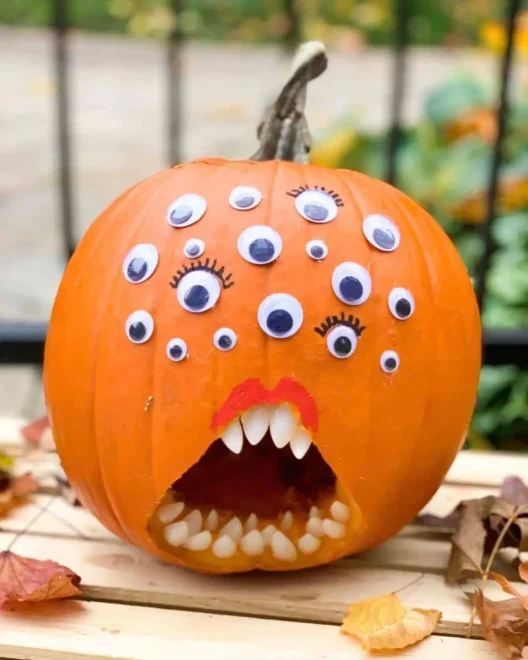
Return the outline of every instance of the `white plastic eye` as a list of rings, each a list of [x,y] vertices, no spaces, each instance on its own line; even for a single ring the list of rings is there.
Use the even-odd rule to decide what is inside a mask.
[[[173,338],[167,343],[166,350],[166,354],[168,358],[172,361],[177,362],[182,361],[187,355],[187,351],[188,351],[186,342],[180,338]]]
[[[307,243],[306,248],[306,252],[311,258],[315,260],[320,261],[326,258],[328,254],[328,248],[324,241],[320,240],[312,240]]]
[[[212,274],[204,270],[195,270],[185,274],[178,284],[176,290],[177,298],[182,307],[189,312],[198,313],[204,312],[210,309],[215,305],[219,298],[221,289],[218,279]]]
[[[137,310],[128,317],[125,324],[125,331],[128,338],[135,344],[142,344],[149,340],[153,333],[154,329],[154,322],[152,316],[147,311],[141,310]]]
[[[206,200],[201,196],[195,193],[188,193],[175,200],[170,206],[167,213],[167,221],[171,226],[180,228],[191,225],[199,221],[206,211],[207,205]]]
[[[362,266],[354,262],[344,262],[336,267],[332,276],[332,286],[335,293],[340,300],[349,305],[358,305],[366,301],[370,295],[372,288],[372,284],[370,276],[366,269]]]
[[[261,265],[269,264],[277,259],[282,250],[282,240],[280,235],[273,229],[266,225],[255,225],[244,230],[240,235],[238,241],[238,250],[242,257],[247,261],[254,264]]]
[[[213,342],[216,348],[222,351],[228,351],[234,348],[236,344],[237,340],[237,336],[235,332],[230,328],[221,328],[216,331],[213,338]]]
[[[394,317],[400,320],[405,320],[411,317],[415,309],[415,302],[412,294],[406,289],[399,287],[397,287],[390,292],[388,300],[389,308]]]
[[[158,252],[155,246],[151,244],[138,244],[128,252],[123,263],[123,273],[128,282],[135,284],[143,282],[151,276],[157,267],[158,261]]]
[[[379,250],[389,252],[395,250],[400,245],[400,233],[398,227],[388,218],[380,214],[372,214],[365,217],[363,221],[363,231],[365,236],[370,243]]]
[[[352,328],[342,325],[338,325],[331,330],[327,337],[327,343],[328,349],[333,356],[342,359],[350,357],[356,349],[357,345],[357,337],[355,332]]]
[[[383,371],[389,374],[395,372],[399,368],[400,360],[398,355],[395,351],[387,350],[382,353],[380,360],[380,365]]]
[[[335,199],[328,193],[318,190],[306,190],[295,197],[295,203],[296,209],[300,215],[309,221],[320,224],[330,222],[337,216],[338,208]]]
[[[205,250],[205,244],[203,240],[199,239],[189,239],[186,243],[184,247],[184,254],[189,258],[197,258],[203,254]]]
[[[265,333],[274,338],[286,338],[295,334],[301,326],[303,321],[303,310],[301,305],[293,296],[283,293],[275,293],[265,298],[259,307],[258,314],[259,325]]]
[[[229,204],[234,208],[238,210],[248,210],[252,209],[258,205],[262,199],[262,195],[259,190],[253,187],[239,186],[231,191],[229,198]]]

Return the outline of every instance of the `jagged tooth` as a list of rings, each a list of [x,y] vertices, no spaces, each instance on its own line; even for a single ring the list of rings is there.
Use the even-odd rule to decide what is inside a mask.
[[[270,423],[270,432],[274,443],[277,448],[282,448],[289,444],[294,436],[297,429],[297,421],[293,415],[290,407],[286,404],[280,404],[274,408]]]
[[[258,518],[255,513],[252,513],[247,519],[244,526],[244,530],[247,532],[258,528]]]
[[[321,513],[318,507],[314,506],[313,505],[310,509],[309,513],[309,517],[315,517],[319,518],[321,515]]]
[[[304,554],[312,554],[319,548],[321,541],[310,533],[307,533],[298,540],[297,544],[300,551]]]
[[[223,535],[214,542],[212,546],[212,550],[214,555],[219,558],[226,558],[230,557],[234,555],[237,547],[235,542],[227,535]]]
[[[243,444],[243,433],[239,418],[235,418],[224,431],[221,438],[226,447],[235,454],[239,454],[242,450]]]
[[[203,518],[201,512],[197,509],[193,509],[184,519],[188,526],[190,536],[197,534],[202,530]]]
[[[164,530],[164,536],[167,542],[171,545],[175,547],[181,546],[187,539],[189,535],[189,529],[187,524],[185,521],[181,521],[168,525]]]
[[[267,406],[259,406],[244,412],[241,417],[242,426],[246,437],[249,443],[254,446],[258,444],[264,437],[269,427],[272,413],[272,409]]]
[[[350,515],[350,511],[349,507],[345,504],[337,500],[335,500],[330,507],[330,512],[333,519],[339,522],[344,523],[348,520]]]
[[[158,511],[158,518],[162,524],[167,524],[174,521],[180,516],[184,509],[185,505],[183,502],[175,502],[162,506]]]
[[[238,517],[233,517],[219,532],[220,535],[226,535],[230,537],[235,543],[238,543],[242,537],[243,533],[243,527],[241,522]]]
[[[334,539],[338,539],[344,537],[345,533],[345,529],[344,525],[331,519],[325,518],[322,522],[322,528],[325,534],[329,537]]]
[[[219,517],[217,511],[213,508],[208,515],[205,522],[204,526],[206,530],[211,531],[215,531],[218,525],[219,521]]]
[[[280,531],[276,531],[271,538],[271,547],[274,558],[283,561],[294,561],[297,557],[297,551],[293,543]]]
[[[270,524],[261,532],[263,538],[266,545],[270,545],[273,534],[277,531],[277,529],[274,525]]]
[[[286,531],[287,531],[292,528],[293,522],[293,515],[291,511],[287,511],[284,515],[281,522],[281,528]]]
[[[241,538],[240,545],[242,552],[249,556],[255,556],[259,555],[263,553],[265,548],[265,543],[262,534],[258,530],[254,529],[249,532]]]
[[[199,533],[188,538],[184,545],[188,549],[195,551],[202,551],[206,549],[211,545],[212,541],[212,536],[210,532],[206,530]]]
[[[306,531],[315,536],[320,537],[324,535],[324,532],[321,519],[317,517],[311,517],[308,521],[306,527]]]
[[[311,438],[309,434],[306,430],[302,428],[298,428],[295,434],[290,443],[290,446],[293,454],[296,458],[300,460],[305,456],[309,449],[312,443]]]

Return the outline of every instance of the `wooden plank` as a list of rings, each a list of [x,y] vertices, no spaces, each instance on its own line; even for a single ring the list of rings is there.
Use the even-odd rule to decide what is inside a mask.
[[[465,484],[479,486],[493,486],[498,487],[506,477],[514,475],[519,477],[528,483],[528,455],[519,453],[491,452],[462,451],[457,456],[446,477],[445,482],[451,484]]]

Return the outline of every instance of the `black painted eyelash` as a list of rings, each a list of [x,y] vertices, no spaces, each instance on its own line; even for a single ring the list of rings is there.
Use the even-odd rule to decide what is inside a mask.
[[[231,281],[232,274],[225,275],[225,269],[224,265],[217,269],[217,260],[215,259],[211,262],[209,258],[206,258],[204,263],[201,259],[196,262],[190,262],[190,266],[184,265],[182,269],[177,271],[175,276],[173,276],[173,280],[169,283],[172,288],[176,288],[184,276],[193,271],[201,270],[215,274],[221,282],[224,289],[227,289],[234,285],[234,281]]]
[[[325,320],[321,325],[314,328],[315,332],[319,334],[321,337],[325,337],[332,327],[339,325],[350,327],[355,332],[358,337],[360,337],[366,326],[361,326],[359,319],[351,314],[347,317],[344,312],[341,312],[341,316],[339,318],[337,315],[327,316]]]
[[[309,190],[319,190],[325,193],[331,197],[335,200],[337,206],[345,206],[341,198],[338,193],[333,190],[328,190],[323,186],[317,186],[309,187],[305,185],[301,185],[300,187],[293,189],[285,194],[293,197],[297,197],[302,193]]]

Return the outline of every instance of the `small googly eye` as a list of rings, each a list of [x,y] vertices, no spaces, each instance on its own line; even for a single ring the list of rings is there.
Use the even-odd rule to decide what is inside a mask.
[[[253,187],[239,186],[231,191],[229,198],[229,204],[235,209],[244,211],[252,209],[258,205],[262,199],[262,195],[259,190]]]
[[[400,320],[406,320],[414,313],[415,307],[415,302],[412,294],[406,289],[399,287],[397,287],[390,292],[388,300],[389,308],[394,317]]]
[[[335,268],[332,277],[332,286],[335,293],[340,300],[349,305],[358,305],[366,301],[370,295],[372,288],[372,284],[370,276],[367,270],[362,266],[354,262],[344,262]]]
[[[332,221],[337,215],[338,208],[334,199],[328,194],[322,191],[316,190],[307,190],[298,195],[295,199],[295,206],[298,213],[308,221],[321,224]]]
[[[326,258],[328,254],[328,248],[324,241],[320,240],[312,240],[307,243],[306,248],[306,252],[311,258],[315,260],[320,261]]]
[[[379,250],[389,252],[395,250],[400,245],[400,233],[398,227],[388,218],[380,214],[372,214],[365,217],[363,221],[363,231],[365,236],[370,243]]]
[[[253,264],[262,265],[268,264],[276,260],[282,251],[282,240],[280,235],[273,229],[266,225],[255,225],[244,230],[240,235],[238,241],[238,251],[245,260]]]
[[[136,344],[142,344],[149,340],[153,333],[154,329],[154,322],[152,316],[147,312],[143,310],[137,310],[128,317],[125,324],[125,332],[130,341]]]
[[[328,349],[333,356],[342,359],[350,357],[356,349],[357,345],[357,336],[353,329],[343,325],[336,325],[330,332],[327,337],[327,343]]]
[[[259,325],[265,333],[271,337],[280,339],[290,337],[296,333],[302,325],[303,319],[303,310],[301,305],[293,296],[283,293],[276,293],[269,296],[263,300],[259,307],[258,314]]]
[[[189,226],[199,221],[206,211],[207,205],[206,200],[201,196],[195,193],[188,193],[175,200],[170,206],[167,213],[167,221],[171,226],[179,228]]]
[[[167,343],[166,350],[166,354],[168,358],[172,361],[177,362],[182,361],[187,355],[188,350],[186,342],[180,338],[173,338]]]
[[[184,247],[184,254],[189,258],[196,258],[200,256],[204,253],[205,249],[205,244],[203,240],[199,239],[189,239],[186,243]]]
[[[216,348],[222,351],[228,351],[234,348],[236,344],[237,340],[237,335],[232,329],[228,328],[221,328],[216,331],[213,338],[213,342]]]
[[[158,263],[158,252],[155,246],[151,244],[138,244],[128,252],[123,263],[123,273],[125,277],[130,283],[137,284],[142,283],[152,275],[156,268]]]
[[[177,298],[182,307],[189,312],[198,313],[204,312],[210,309],[215,305],[219,298],[221,290],[220,284],[217,278],[209,272],[201,270],[194,270],[183,276],[178,285],[176,291]]]
[[[380,360],[380,366],[384,372],[390,374],[395,372],[399,368],[400,360],[398,355],[395,351],[387,350],[382,353]]]

